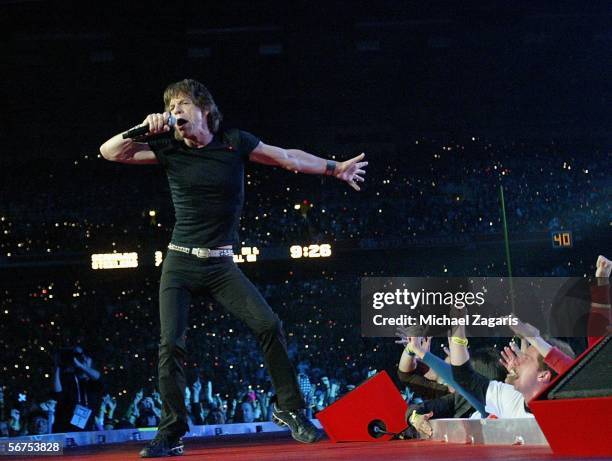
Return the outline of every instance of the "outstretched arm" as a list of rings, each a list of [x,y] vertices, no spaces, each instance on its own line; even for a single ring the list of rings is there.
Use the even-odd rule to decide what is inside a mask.
[[[455,328],[449,341],[450,358],[452,374],[455,382],[473,396],[480,406],[479,410],[483,416],[487,413],[482,411],[482,406],[486,406],[487,402],[486,398],[490,380],[484,376],[476,372],[471,365],[469,352],[467,347],[468,343],[465,331],[465,327],[461,325]]]
[[[321,158],[298,149],[286,149],[265,144],[261,141],[251,153],[249,159],[254,162],[269,165],[278,166],[297,173],[316,174],[323,174],[333,176],[348,183],[352,187],[356,190],[361,190],[356,182],[364,182],[365,169],[368,163],[362,161],[365,156],[363,153],[349,160],[342,162],[338,162]]]

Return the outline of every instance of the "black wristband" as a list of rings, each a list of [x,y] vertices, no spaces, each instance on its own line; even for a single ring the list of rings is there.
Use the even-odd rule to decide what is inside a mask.
[[[328,175],[333,175],[335,171],[337,162],[336,162],[332,160],[327,160],[325,173],[323,174]]]

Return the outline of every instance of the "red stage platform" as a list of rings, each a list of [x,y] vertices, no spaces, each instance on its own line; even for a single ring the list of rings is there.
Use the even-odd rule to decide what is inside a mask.
[[[161,458],[189,461],[201,460],[206,461],[291,461],[314,460],[318,461],[331,460],[345,461],[350,460],[377,461],[381,460],[474,461],[562,460],[566,461],[595,458],[557,457],[548,447],[530,446],[500,446],[482,445],[476,446],[427,441],[400,441],[333,443],[327,440],[312,445],[300,444],[284,434],[255,434],[224,438],[217,440],[190,439],[185,442],[186,453],[181,457]],[[7,461],[27,460],[108,461],[139,460],[138,452],[144,443],[140,442],[66,450],[63,456],[50,456],[6,457]]]

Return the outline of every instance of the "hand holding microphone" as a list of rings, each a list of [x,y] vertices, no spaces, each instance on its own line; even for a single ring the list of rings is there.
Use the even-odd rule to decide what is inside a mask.
[[[123,134],[123,139],[134,138],[145,135],[153,135],[169,131],[176,123],[176,118],[169,112],[149,114],[145,119],[142,124],[131,129],[124,133]]]

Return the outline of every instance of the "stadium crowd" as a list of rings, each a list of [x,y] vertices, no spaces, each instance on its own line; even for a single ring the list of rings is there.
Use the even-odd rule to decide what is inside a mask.
[[[95,410],[83,429],[153,427],[158,423],[161,403],[156,387],[156,368],[158,335],[156,284],[147,279],[137,287],[131,282],[120,284],[93,278],[73,285],[57,283],[5,289],[1,315],[0,347],[2,351],[1,435],[7,436],[79,430],[71,421],[76,403]],[[359,324],[358,295],[359,279],[331,272],[320,278],[294,278],[281,283],[260,284],[260,289],[285,322],[291,359],[297,364],[298,379],[311,416],[360,383],[377,369],[391,370],[397,366],[398,348],[392,341],[361,337],[357,329]],[[204,296],[193,300],[189,332],[188,381],[186,400],[192,424],[269,421],[273,391],[255,340],[242,325]],[[404,395],[417,415],[428,414],[427,398],[431,396],[421,384],[405,379]],[[508,338],[473,338],[471,348],[489,347],[488,361],[496,362]],[[430,351],[441,351],[445,343],[436,340]],[[575,352],[580,352],[585,343],[573,341]],[[435,383],[438,376],[424,374]],[[426,426],[426,421],[419,420],[417,425]]]
[[[363,190],[357,196],[337,181],[312,176],[296,175],[252,164],[247,171],[246,202],[240,230],[242,243],[249,246],[280,246],[303,242],[355,241],[355,246],[377,247],[389,242],[468,241],[478,235],[502,234],[498,186],[503,185],[510,235],[565,229],[576,231],[607,227],[610,213],[609,189],[606,174],[611,155],[603,152],[576,153],[555,145],[543,148],[530,145],[497,145],[475,137],[460,143],[446,143],[430,139],[416,139],[412,145],[389,148],[382,152],[368,152],[371,168]],[[35,171],[17,166],[4,171],[0,191],[4,200],[0,204],[0,261],[23,255],[51,255],[156,245],[162,249],[168,240],[174,221],[166,179],[157,167],[131,167],[126,169],[106,164],[95,153],[76,160],[58,160],[44,170]],[[365,146],[345,145],[335,149],[349,154]],[[97,187],[89,187],[94,176]],[[417,165],[410,158],[420,158]]]

